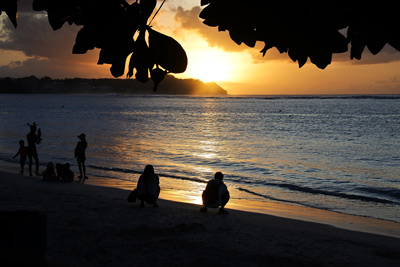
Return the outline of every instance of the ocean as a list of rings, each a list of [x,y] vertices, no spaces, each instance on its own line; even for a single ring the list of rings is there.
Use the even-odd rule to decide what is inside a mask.
[[[88,141],[87,158],[88,176],[98,176],[113,181],[131,181],[133,188],[145,165],[152,164],[159,175],[162,190],[175,191],[199,199],[207,181],[218,171],[223,172],[233,200],[249,200],[261,203],[274,203],[301,206],[392,221],[400,223],[400,95],[358,96],[239,96],[210,97],[139,95],[9,95],[5,94],[0,97],[0,121],[2,137],[0,141],[0,161],[18,164],[18,159],[11,159],[18,149],[18,140],[25,139],[29,129],[27,123],[36,122],[41,129],[43,141],[37,146],[42,172],[48,162],[59,163],[70,163],[74,172],[79,175],[73,153],[80,133],[85,133]]]

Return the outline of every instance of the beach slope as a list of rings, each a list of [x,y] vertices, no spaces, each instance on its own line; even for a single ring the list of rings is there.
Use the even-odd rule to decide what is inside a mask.
[[[45,260],[46,266],[400,266],[400,239],[391,237],[346,230],[326,225],[301,221],[254,213],[231,210],[229,215],[219,215],[215,209],[205,214],[198,211],[200,207],[196,205],[160,200],[158,209],[151,206],[140,208],[138,203],[130,203],[125,200],[129,191],[118,189],[74,183],[42,182],[39,178],[23,176],[0,171],[0,211],[38,211],[46,214],[46,239]],[[20,258],[10,260],[17,262]]]

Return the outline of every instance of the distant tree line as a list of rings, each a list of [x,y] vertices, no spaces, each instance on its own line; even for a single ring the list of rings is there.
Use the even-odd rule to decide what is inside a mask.
[[[53,79],[49,77],[45,77],[39,78],[32,76],[21,78],[9,78],[11,77],[0,78],[0,93],[23,94],[103,94],[107,93],[128,94],[165,94],[188,95],[226,95],[228,92],[215,83],[205,83],[199,80],[191,79],[178,79],[171,75],[167,75],[164,81],[160,85],[156,93],[153,92],[153,85],[148,83],[144,84],[134,79],[91,79],[83,78],[61,79]]]

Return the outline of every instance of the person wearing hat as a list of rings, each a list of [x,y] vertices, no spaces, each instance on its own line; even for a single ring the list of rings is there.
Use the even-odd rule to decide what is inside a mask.
[[[75,150],[75,157],[77,160],[78,165],[80,174],[80,176],[78,176],[80,182],[84,183],[85,179],[89,179],[88,178],[86,175],[85,158],[86,160],[85,154],[85,150],[87,147],[87,143],[84,132],[77,137],[81,140],[77,143]]]

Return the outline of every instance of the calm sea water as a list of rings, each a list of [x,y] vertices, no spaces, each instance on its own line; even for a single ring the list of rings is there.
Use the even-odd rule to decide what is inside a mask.
[[[217,171],[222,171],[233,198],[304,206],[400,222],[400,96],[336,97],[223,97],[147,96],[90,95],[0,95],[0,121],[2,137],[0,141],[0,161],[19,162],[11,159],[18,149],[18,139],[25,139],[30,128],[25,124],[36,122],[43,131],[43,141],[38,147],[39,156],[43,166],[50,161],[57,163],[71,163],[73,170],[77,171],[73,152],[80,133],[85,133],[89,144],[87,152],[88,173],[113,179],[120,179],[134,182],[146,164],[152,164],[161,178],[161,189],[183,191],[188,194],[199,195],[208,179]]]

